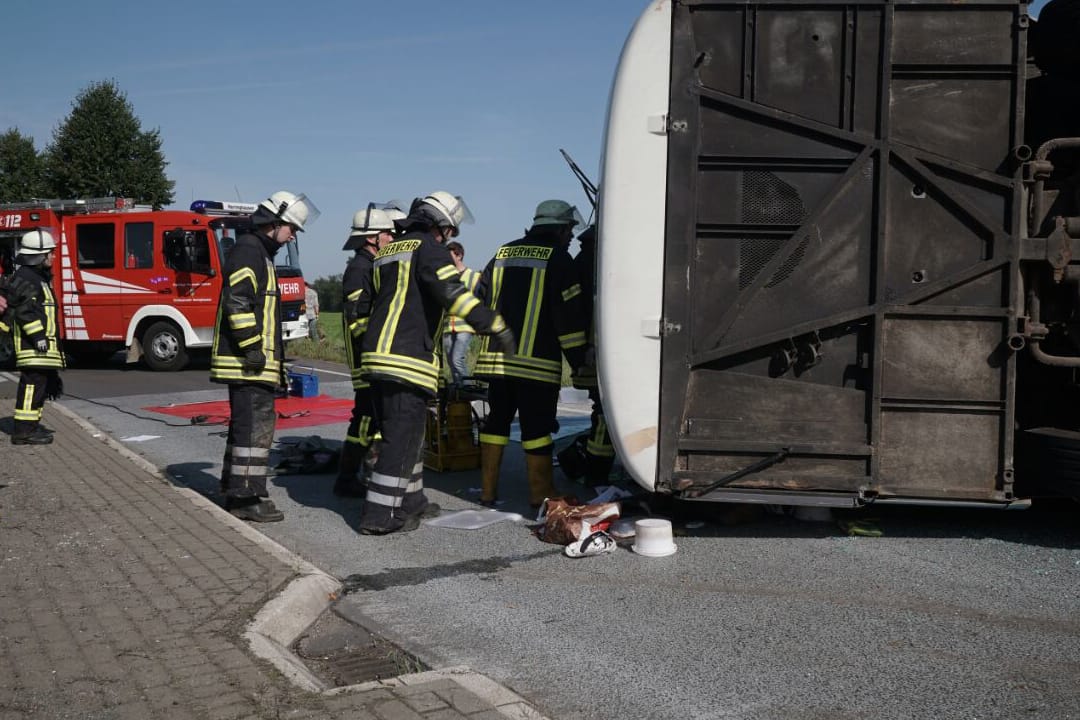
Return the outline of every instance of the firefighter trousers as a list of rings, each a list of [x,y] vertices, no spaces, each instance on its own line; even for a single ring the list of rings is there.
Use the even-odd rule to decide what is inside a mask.
[[[276,419],[274,388],[270,385],[255,383],[229,384],[230,420],[221,480],[221,489],[227,501],[261,497],[268,497],[267,482],[270,449],[273,441]]]
[[[42,411],[48,386],[51,378],[57,371],[52,369],[29,367],[23,367],[17,391],[14,413],[14,421],[13,436],[24,437],[32,434],[39,424],[42,416]]]
[[[371,445],[375,435],[374,408],[373,394],[370,387],[354,389],[354,404],[352,409],[350,422],[347,429],[346,442],[359,445],[366,448]]]
[[[556,419],[558,398],[560,388],[557,384],[506,377],[490,377],[488,381],[488,393],[489,411],[484,423],[480,438],[482,443],[506,446],[509,441],[511,424],[516,414],[519,418],[523,450],[528,454],[552,455],[552,435],[559,427]]]
[[[592,406],[589,431],[585,445],[586,473],[587,482],[592,485],[606,484],[615,458],[615,452],[606,423],[603,409],[598,389],[592,388],[588,391]]]
[[[423,491],[423,467],[422,454],[429,394],[414,386],[386,381],[374,381],[372,385],[376,421],[381,433],[378,457],[369,483],[360,524],[360,529],[390,532],[401,528],[409,517],[417,515],[427,507],[428,501]]]

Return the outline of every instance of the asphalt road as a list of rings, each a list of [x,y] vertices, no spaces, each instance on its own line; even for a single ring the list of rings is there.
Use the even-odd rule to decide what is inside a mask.
[[[873,518],[883,537],[849,537],[833,523],[802,523],[787,515],[734,512],[723,506],[676,518],[678,553],[666,558],[644,558],[622,548],[610,555],[573,560],[531,535],[528,522],[505,522],[474,531],[423,527],[415,533],[379,538],[355,534],[359,500],[340,501],[330,493],[331,474],[276,477],[270,491],[287,520],[259,529],[349,585],[340,610],[358,616],[435,667],[465,664],[504,683],[538,704],[552,718],[801,718],[1080,718],[1080,536],[1077,505],[1063,504],[1020,512],[871,508],[859,517]],[[214,495],[224,443],[220,427],[197,427],[143,410],[147,406],[225,398],[225,389],[208,383],[205,366],[170,375],[119,367],[67,370],[68,406],[198,491]],[[431,497],[450,509],[473,508],[478,472],[426,474]],[[504,510],[526,513],[521,450],[512,444],[503,473]],[[343,368],[327,365],[320,373],[320,390],[332,396],[351,397]],[[278,442],[294,442],[311,434],[336,442],[345,434],[344,423],[279,433]],[[566,406],[565,418],[580,420],[581,406]],[[14,391],[13,382],[0,382],[0,394]]]

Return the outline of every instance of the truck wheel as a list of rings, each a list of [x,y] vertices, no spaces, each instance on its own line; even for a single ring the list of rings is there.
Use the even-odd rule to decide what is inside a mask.
[[[161,321],[149,326],[142,336],[143,357],[150,368],[156,371],[177,371],[183,369],[188,363],[188,355],[181,331],[172,323]]]

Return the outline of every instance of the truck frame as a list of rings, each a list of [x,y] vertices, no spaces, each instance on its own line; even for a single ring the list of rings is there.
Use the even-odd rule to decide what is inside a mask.
[[[599,378],[605,410],[619,455],[630,474],[645,488],[691,500],[852,507],[878,502],[1024,508],[1034,496],[1080,497],[1080,415],[1076,412],[1080,345],[1080,222],[1076,179],[1054,163],[1080,142],[1056,137],[1032,147],[1025,140],[1025,88],[1039,72],[1027,63],[1027,4],[1006,0],[969,4],[875,0],[864,2],[709,2],[657,0],[641,15],[624,48],[610,98],[599,194],[597,305]]]

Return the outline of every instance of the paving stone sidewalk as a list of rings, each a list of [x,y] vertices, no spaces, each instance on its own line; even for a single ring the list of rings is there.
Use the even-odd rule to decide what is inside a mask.
[[[539,712],[484,677],[462,671],[424,674],[321,693],[301,690],[269,663],[254,656],[242,634],[253,616],[297,575],[296,566],[234,526],[223,511],[168,483],[63,409],[49,405],[44,421],[57,432],[53,446],[11,446],[7,435],[0,433],[0,720],[106,720],[287,718],[413,720],[540,718]],[[5,432],[10,432],[11,401],[2,406]]]

